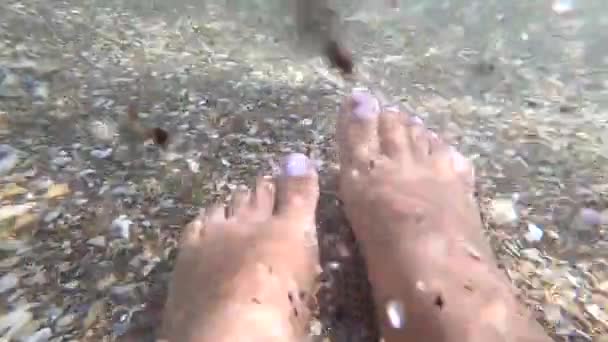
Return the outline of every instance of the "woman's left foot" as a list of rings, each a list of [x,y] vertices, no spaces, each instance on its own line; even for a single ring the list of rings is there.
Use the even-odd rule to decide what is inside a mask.
[[[217,206],[200,214],[182,233],[181,243],[165,310],[162,336],[165,341],[298,341],[304,336],[309,318],[308,304],[313,295],[314,282],[319,272],[315,219],[315,211],[319,194],[317,174],[311,161],[303,154],[292,154],[283,159],[281,176],[276,180],[259,177],[254,192],[244,188],[234,191],[230,206]]]

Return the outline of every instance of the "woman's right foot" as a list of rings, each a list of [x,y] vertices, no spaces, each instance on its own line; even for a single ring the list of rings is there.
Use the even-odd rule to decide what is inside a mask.
[[[472,164],[453,148],[447,145],[424,127],[421,120],[395,110],[381,108],[377,99],[365,92],[356,92],[344,105],[340,115],[337,131],[341,167],[340,176],[340,196],[366,261],[383,336],[388,341],[551,341],[542,329],[516,299],[507,280],[498,268],[488,242],[484,239],[478,207],[472,195],[474,177]]]

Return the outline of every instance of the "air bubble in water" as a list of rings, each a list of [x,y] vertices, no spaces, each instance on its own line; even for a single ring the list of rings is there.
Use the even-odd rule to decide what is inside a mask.
[[[403,305],[401,302],[394,300],[390,300],[386,306],[386,313],[391,326],[396,329],[400,329],[404,328],[405,324],[405,313]]]
[[[574,7],[574,0],[554,0],[553,3],[552,8],[555,13],[559,15],[564,14],[565,14],[572,11]]]

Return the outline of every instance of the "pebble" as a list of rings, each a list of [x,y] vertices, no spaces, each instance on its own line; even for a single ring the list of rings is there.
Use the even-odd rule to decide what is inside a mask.
[[[43,220],[45,223],[49,223],[55,220],[61,215],[61,211],[59,210],[53,210],[55,211],[48,212],[45,216]]]
[[[590,208],[582,208],[580,211],[580,216],[585,224],[590,226],[594,226],[602,224],[603,219],[602,214],[595,210]]]
[[[9,173],[19,162],[19,158],[17,152],[17,150],[9,145],[4,144],[0,144],[0,175],[4,175]]]
[[[91,156],[98,159],[105,159],[111,156],[113,151],[112,148],[108,148],[106,149],[98,149],[91,151]]]
[[[74,314],[68,313],[57,320],[56,325],[57,330],[63,330],[70,327],[76,319],[76,317]]]
[[[52,331],[50,328],[46,327],[39,330],[33,334],[23,339],[23,342],[47,342],[52,336]]]
[[[102,317],[105,306],[105,304],[103,300],[98,300],[100,301],[97,301],[91,305],[83,322],[83,326],[84,330],[87,330],[96,322]]]
[[[106,238],[103,236],[99,236],[92,238],[87,241],[87,244],[92,246],[99,247],[101,248],[106,246]]]
[[[498,224],[505,224],[512,223],[518,220],[518,216],[512,198],[505,199],[496,199],[492,201],[491,210],[491,214],[494,221]]]
[[[11,341],[13,337],[17,334],[20,329],[24,327],[31,322],[33,318],[33,314],[29,310],[29,305],[25,305],[7,314],[0,316],[0,331],[4,332],[3,336],[2,334],[3,341]]]
[[[543,230],[533,223],[528,223],[528,231],[524,236],[527,241],[531,243],[540,241],[542,238],[544,233]]]
[[[111,224],[111,229],[112,235],[125,239],[129,239],[130,235],[130,226],[133,222],[124,215],[122,215],[113,220]]]
[[[32,205],[27,204],[23,204],[21,205],[8,205],[0,207],[0,221],[6,220],[11,218],[16,217],[23,215],[29,211],[31,208],[32,210]]]
[[[50,162],[55,165],[61,167],[65,166],[71,162],[72,160],[72,158],[68,156],[60,156],[55,158]]]
[[[0,294],[2,294],[15,288],[19,282],[19,278],[16,274],[12,273],[8,273],[6,274],[0,278]]]
[[[541,253],[538,249],[534,248],[529,248],[521,251],[521,255],[526,259],[530,260],[531,261],[542,263],[543,259]]]

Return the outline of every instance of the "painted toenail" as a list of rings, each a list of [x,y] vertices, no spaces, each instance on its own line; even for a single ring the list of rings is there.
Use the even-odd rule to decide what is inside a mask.
[[[416,125],[423,125],[423,120],[419,117],[415,115],[413,116],[411,116],[410,119],[409,118],[411,124]]]
[[[287,176],[297,177],[309,175],[311,171],[311,164],[310,160],[306,155],[299,153],[293,153],[285,157],[282,167],[282,172]]]
[[[378,99],[368,92],[367,91],[355,89],[352,93],[351,98],[353,101],[352,114],[362,119],[368,119],[372,118],[377,115],[380,111],[380,105]]]
[[[397,329],[401,329],[405,327],[405,310],[403,305],[401,302],[394,300],[390,300],[386,305],[386,314],[391,327]]]
[[[451,147],[451,153],[453,165],[455,171],[460,173],[466,171],[470,166],[469,161],[459,152],[453,147]]]
[[[390,105],[390,106],[383,107],[385,111],[398,113],[401,112],[401,111],[397,105]]]

